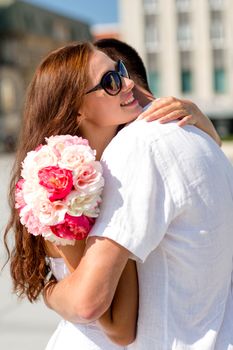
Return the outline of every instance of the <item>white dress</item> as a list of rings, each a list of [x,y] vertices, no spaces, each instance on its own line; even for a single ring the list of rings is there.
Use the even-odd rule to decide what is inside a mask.
[[[65,320],[61,320],[57,328],[50,339],[45,350],[123,350],[127,348],[119,346],[110,341],[101,330],[95,322],[86,325],[72,323]],[[62,258],[49,258],[49,263],[52,272],[58,281],[64,278],[69,272]]]

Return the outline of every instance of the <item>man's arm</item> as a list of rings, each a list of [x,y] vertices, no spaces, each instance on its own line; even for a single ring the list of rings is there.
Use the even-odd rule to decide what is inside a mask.
[[[88,323],[97,319],[108,309],[112,301],[120,277],[129,257],[130,252],[118,244],[107,238],[91,237],[87,240],[87,245],[82,259],[77,269],[68,277],[56,284],[45,288],[44,296],[47,306],[54,310],[63,317],[71,322]]]

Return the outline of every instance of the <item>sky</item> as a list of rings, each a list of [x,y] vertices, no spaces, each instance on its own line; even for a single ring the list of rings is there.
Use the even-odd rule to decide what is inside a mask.
[[[117,6],[117,0],[23,0],[25,1],[45,8],[50,9],[59,13],[65,15],[78,19],[84,20],[88,22],[92,25],[101,24],[113,23],[117,23],[118,19]]]

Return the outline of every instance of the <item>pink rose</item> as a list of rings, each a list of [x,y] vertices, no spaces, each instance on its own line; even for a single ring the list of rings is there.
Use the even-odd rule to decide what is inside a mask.
[[[48,138],[46,138],[46,141],[49,147],[52,147],[53,150],[58,157],[60,157],[64,149],[70,146],[75,145],[83,145],[87,146],[89,145],[88,140],[82,138],[77,136],[65,135],[55,135],[57,136],[52,136]]]
[[[65,134],[67,135],[62,135],[50,136],[49,138],[45,138],[47,143],[50,147],[56,147],[58,144],[58,146],[63,145],[62,149],[63,149],[68,146],[73,145],[84,145],[88,146],[89,145],[88,140],[81,137],[69,135],[70,134]]]
[[[73,186],[73,180],[72,171],[65,169],[63,169],[57,166],[49,166],[43,168],[39,170],[38,174],[39,180],[39,184],[44,187],[46,188],[50,195],[49,196],[49,200],[53,202],[54,201],[60,199],[62,199],[67,196],[70,192]]]
[[[77,240],[81,240],[86,238],[91,229],[94,224],[94,219],[83,215],[77,217],[71,216],[67,214],[66,213],[65,218],[63,223],[52,226],[50,226],[51,231],[58,237],[73,240],[73,239]]]
[[[35,216],[32,210],[26,206],[20,211],[20,220],[22,225],[25,225],[28,231],[29,232],[35,236],[47,234],[45,233],[49,231],[49,226],[43,225],[42,225],[37,216]]]
[[[70,146],[65,148],[61,153],[60,157],[58,161],[58,165],[62,168],[68,169],[70,170],[74,170],[79,166],[86,163],[89,163],[95,160],[95,154],[97,153],[88,146],[84,145],[72,145]]]
[[[59,223],[63,222],[67,209],[66,204],[59,200],[52,202],[47,198],[45,199],[47,200],[40,200],[36,206],[33,210],[36,215],[41,223],[44,225],[49,225],[47,226],[55,225]]]
[[[102,168],[100,163],[95,161],[90,163],[80,165],[75,171],[74,180],[74,186],[77,191],[85,192],[90,194],[91,193],[99,191],[104,185],[104,180],[102,176]]]
[[[23,194],[23,184],[25,181],[24,179],[20,179],[17,183],[15,189],[15,208],[19,209],[20,210],[26,205]]]

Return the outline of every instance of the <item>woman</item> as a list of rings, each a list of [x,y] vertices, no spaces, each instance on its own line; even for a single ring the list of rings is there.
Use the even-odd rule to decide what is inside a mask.
[[[119,126],[133,121],[142,112],[142,108],[134,97],[133,93],[134,83],[129,77],[124,64],[120,61],[116,63],[103,53],[97,50],[90,43],[79,43],[66,46],[49,54],[39,66],[30,85],[26,99],[22,132],[14,169],[14,174],[12,179],[10,200],[12,211],[11,219],[6,229],[5,238],[12,227],[15,234],[15,246],[11,256],[11,272],[14,284],[14,289],[19,295],[26,296],[31,302],[35,301],[43,290],[47,280],[48,267],[45,259],[49,256],[49,263],[55,277],[59,280],[71,271],[76,268],[80,261],[85,247],[85,241],[79,241],[73,246],[58,247],[38,236],[30,235],[20,223],[14,200],[15,184],[20,177],[21,163],[28,152],[34,149],[40,144],[44,142],[45,137],[62,134],[79,135],[89,140],[89,145],[97,151],[97,159],[101,158],[102,152],[117,132]],[[138,295],[136,267],[133,261],[129,261],[123,272],[115,293],[111,306],[101,318],[96,323],[89,325],[79,325],[64,321],[60,325],[48,345],[47,349],[76,349],[78,345],[80,349],[97,349],[112,350],[122,348],[134,340],[136,331]]]

